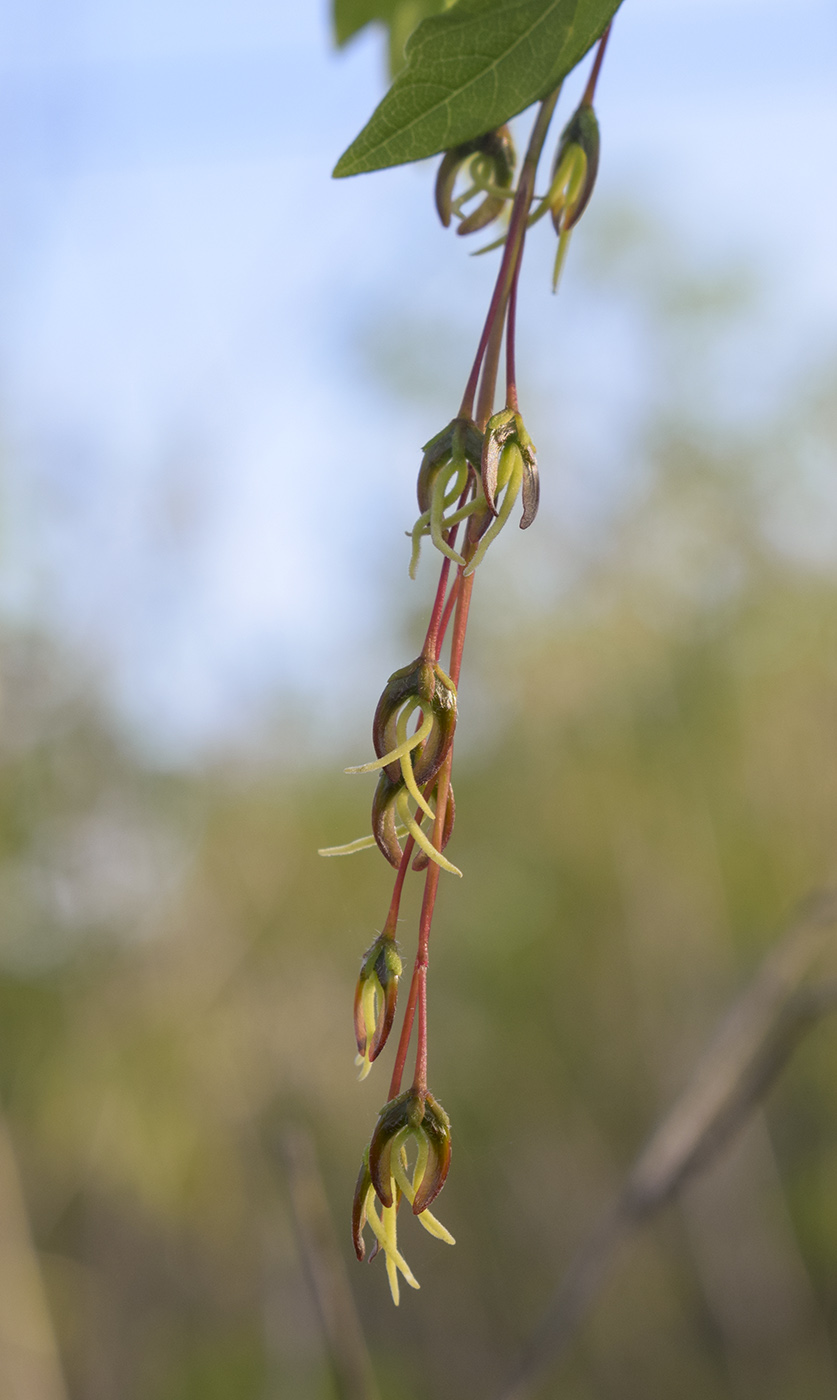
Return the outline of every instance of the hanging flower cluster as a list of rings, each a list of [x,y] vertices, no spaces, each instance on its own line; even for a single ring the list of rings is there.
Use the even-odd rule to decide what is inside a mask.
[[[365,1227],[375,1240],[369,1258],[383,1251],[393,1302],[399,1303],[399,1275],[413,1288],[419,1286],[399,1249],[395,1224],[403,1198],[429,1234],[452,1245],[453,1237],[428,1209],[446,1182],[451,1156],[450,1121],[427,1089],[427,978],[430,934],[441,871],[462,875],[444,853],[453,832],[455,813],[451,776],[459,678],[475,571],[521,501],[520,528],[529,528],[538,511],[539,485],[536,452],[519,410],[515,365],[516,296],[526,230],[549,212],[558,238],[554,280],[557,285],[570,233],[589,201],[598,169],[599,133],[592,103],[608,31],[600,42],[583,100],[562,132],[547,193],[535,203],[535,174],[560,89],[541,104],[516,186],[514,146],[507,128],[493,131],[444,155],[436,183],[436,205],[444,226],[458,219],[460,235],[476,232],[510,211],[507,232],[493,245],[505,248],[492,299],[458,415],[425,445],[417,482],[418,516],[411,530],[410,576],[415,578],[425,538],[441,556],[440,576],[421,655],[389,677],[376,709],[371,732],[375,758],[345,771],[379,774],[371,809],[371,835],[319,852],[328,856],[350,854],[375,845],[397,872],[386,923],[363,957],[355,994],[354,1019],[359,1077],[364,1079],[385,1047],[394,1024],[403,963],[395,937],[403,888],[409,869],[423,873],[424,885],[417,949],[389,1091],[363,1159],[355,1193],[352,1226],[357,1259],[366,1258]],[[401,1090],[413,1029],[417,1032],[412,1087]],[[498,371],[505,342],[505,404],[495,410]],[[457,196],[457,181],[465,179],[466,189]],[[447,646],[446,670],[440,663]]]

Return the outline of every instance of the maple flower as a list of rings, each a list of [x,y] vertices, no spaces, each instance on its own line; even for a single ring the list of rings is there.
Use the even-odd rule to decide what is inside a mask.
[[[383,1249],[391,1293],[396,1307],[400,1301],[399,1273],[413,1289],[420,1286],[398,1248],[397,1235],[397,1214],[401,1198],[406,1197],[419,1221],[430,1234],[446,1243],[453,1244],[455,1239],[427,1208],[444,1185],[450,1163],[450,1124],[446,1112],[427,1091],[413,1088],[393,1099],[382,1109],[360,1169],[353,1202],[352,1229],[355,1250],[359,1261],[365,1258],[364,1226],[369,1225],[377,1243],[369,1259]],[[412,1139],[416,1145],[415,1163],[410,1173],[407,1148]]]
[[[385,1045],[392,1027],[396,1008],[398,981],[402,972],[402,963],[395,938],[385,930],[376,939],[364,955],[355,993],[354,1012],[355,1032],[358,1050],[356,1063],[360,1068],[359,1080],[365,1079],[371,1069],[371,1065]]]

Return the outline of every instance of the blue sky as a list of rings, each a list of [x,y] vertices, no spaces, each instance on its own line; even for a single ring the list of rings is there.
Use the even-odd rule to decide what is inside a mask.
[[[454,410],[490,288],[492,260],[473,260],[433,222],[428,165],[333,183],[329,170],[383,92],[383,39],[372,30],[335,54],[324,6],[260,0],[148,0],[138,7],[99,0],[0,0],[0,430],[3,512],[0,600],[8,617],[36,620],[84,656],[127,722],[149,747],[175,759],[257,726],[277,696],[333,716],[336,689],[363,692],[366,672],[394,666],[383,627],[409,605],[402,531],[412,523],[417,448]],[[837,16],[826,0],[624,0],[599,89],[604,154],[596,200],[603,209],[626,199],[672,229],[695,264],[733,259],[754,269],[765,289],[764,306],[740,348],[741,395],[757,394],[834,346],[837,308],[833,158],[837,135]],[[533,374],[548,399],[552,356],[571,386],[577,430],[567,429],[581,478],[587,441],[599,464],[590,489],[606,496],[620,476],[617,426],[649,387],[634,380],[630,348],[585,342],[583,292],[570,267],[560,298],[548,296],[549,238],[531,247],[522,307]],[[439,337],[439,354],[411,363],[410,327]],[[593,443],[578,405],[609,428]],[[416,391],[392,390],[397,373]]]

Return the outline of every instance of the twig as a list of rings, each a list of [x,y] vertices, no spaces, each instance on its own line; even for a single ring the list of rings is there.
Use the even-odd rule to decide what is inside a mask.
[[[295,1232],[302,1262],[312,1290],[334,1375],[339,1400],[380,1400],[370,1358],[338,1246],[312,1138],[308,1131],[297,1127],[285,1130],[277,1144],[285,1167]]]
[[[0,1395],[25,1397],[29,1400],[68,1400],[58,1348],[36,1249],[34,1245],[15,1152],[5,1118],[0,1114]]]
[[[837,984],[801,985],[833,939],[837,917],[837,892],[828,892],[811,900],[788,933],[768,957],[719,1028],[688,1085],[641,1150],[616,1201],[578,1251],[499,1400],[529,1400],[547,1368],[555,1363],[569,1344],[594,1301],[621,1240],[677,1195],[685,1183],[710,1165],[748,1119],[810,1028],[837,1005]]]

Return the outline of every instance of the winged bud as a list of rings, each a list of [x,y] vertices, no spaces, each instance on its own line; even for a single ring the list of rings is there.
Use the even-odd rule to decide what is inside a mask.
[[[482,229],[499,216],[511,195],[516,159],[514,144],[508,127],[503,126],[449,150],[443,158],[438,172],[435,191],[436,208],[443,226],[448,227],[454,214],[461,220],[458,233],[463,235]],[[454,199],[456,179],[468,164],[471,183],[462,195]],[[485,193],[482,202],[467,216],[462,213],[463,205],[480,193]]]
[[[358,1055],[356,1061],[361,1070],[359,1078],[364,1079],[370,1071],[372,1063],[384,1047],[391,1031],[396,1009],[398,982],[402,972],[402,963],[395,938],[385,930],[376,939],[364,955],[356,988],[354,1004],[354,1021]]]
[[[426,444],[417,482],[417,494],[420,514],[411,532],[413,547],[409,573],[415,578],[422,538],[429,533],[436,548],[460,567],[465,559],[446,541],[445,534],[474,510],[472,505],[450,511],[464,491],[470,475],[478,472],[482,449],[482,435],[470,418],[457,418]]]
[[[481,561],[488,547],[506,523],[517,498],[521,494],[523,506],[520,528],[525,529],[535,520],[539,503],[539,481],[535,448],[519,413],[509,407],[494,415],[488,422],[484,439],[481,467],[481,481],[485,508],[496,518],[490,523],[487,513],[474,533],[479,542],[465,569],[465,575],[471,574]]]

